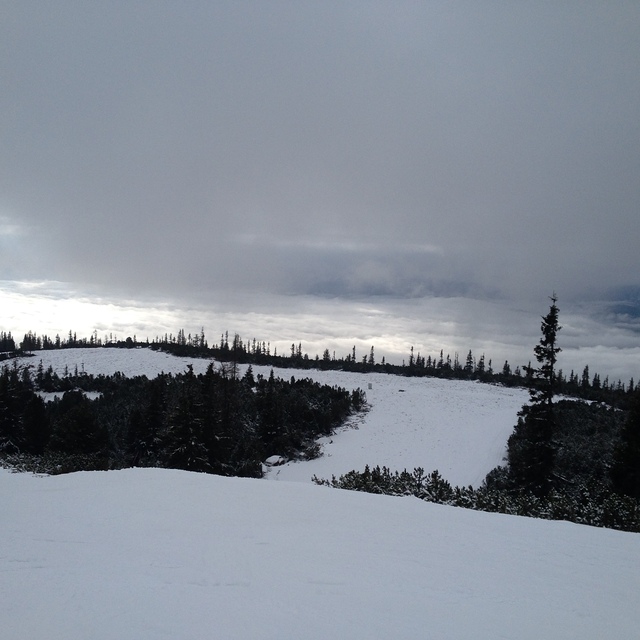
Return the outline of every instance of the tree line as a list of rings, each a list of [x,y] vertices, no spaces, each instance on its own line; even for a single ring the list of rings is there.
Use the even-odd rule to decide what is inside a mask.
[[[425,357],[411,347],[407,358],[399,365],[391,364],[383,358],[378,362],[373,346],[360,357],[355,346],[346,354],[339,356],[325,349],[322,355],[311,356],[304,351],[300,342],[292,343],[287,353],[280,353],[267,342],[255,339],[243,340],[239,334],[222,333],[218,341],[210,345],[203,330],[193,334],[180,330],[175,334],[169,334],[149,340],[139,341],[136,336],[119,339],[111,333],[102,338],[94,331],[89,338],[80,338],[71,330],[64,339],[57,335],[52,339],[46,335],[38,336],[30,330],[17,345],[10,333],[0,333],[0,359],[51,349],[116,347],[121,348],[149,348],[163,351],[179,356],[213,359],[234,365],[245,364],[265,365],[281,368],[340,370],[365,373],[376,372],[415,377],[432,377],[477,381],[515,387],[530,388],[533,383],[534,368],[531,363],[513,366],[506,360],[500,368],[494,368],[492,361],[482,354],[477,358],[470,349],[463,360],[457,352],[452,356],[441,349],[438,355]],[[608,376],[602,378],[599,373],[591,373],[587,364],[579,374],[571,370],[568,375],[560,369],[554,369],[554,389],[557,394],[626,407],[636,388],[635,380],[631,378],[627,383],[610,381]]]

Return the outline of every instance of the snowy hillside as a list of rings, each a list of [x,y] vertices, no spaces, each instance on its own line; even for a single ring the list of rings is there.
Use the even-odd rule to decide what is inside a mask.
[[[302,376],[367,392],[371,410],[324,442],[324,456],[317,460],[274,468],[268,473],[273,482],[155,469],[134,469],[40,477],[0,470],[0,637],[7,640],[42,638],[49,640],[193,640],[217,638],[245,640],[421,638],[443,640],[575,638],[580,640],[635,637],[640,624],[637,596],[640,586],[640,535],[570,524],[478,512],[399,498],[341,491],[309,484],[313,473],[325,477],[369,464],[437,469],[454,484],[476,484],[500,459],[526,392],[466,382],[333,372],[275,370],[281,377]],[[204,371],[209,361],[178,358],[146,349],[45,351],[21,363],[72,370],[154,376],[160,371],[179,373],[191,362],[196,373]]]
[[[367,374],[333,371],[274,369],[275,375],[288,379],[292,376],[312,378],[324,384],[337,385],[351,390],[359,387],[365,390],[371,408],[368,413],[357,416],[348,428],[333,436],[321,440],[324,455],[317,460],[301,463],[292,463],[270,470],[268,478],[309,482],[314,474],[326,478],[370,465],[384,465],[394,469],[422,467],[427,471],[437,470],[453,484],[478,486],[488,472],[502,461],[507,439],[514,427],[519,409],[529,399],[526,391],[463,381],[450,381],[431,378],[408,378],[376,373]],[[37,366],[41,358],[45,368],[51,365],[61,376],[65,369],[108,374],[120,371],[128,376],[143,375],[154,377],[160,372],[181,373],[191,363],[196,373],[205,372],[209,360],[181,358],[148,349],[69,349],[38,352],[35,357],[23,359],[19,363]],[[254,373],[269,374],[269,367],[254,367]]]
[[[304,481],[315,475],[324,478],[342,474],[353,469],[362,470],[366,464],[385,466],[398,470],[420,467],[429,472],[436,469],[453,484],[478,486],[490,470],[502,463],[507,440],[517,420],[517,413],[529,396],[523,389],[509,389],[465,381],[450,381],[431,378],[409,378],[380,374],[334,374],[321,381],[344,386],[364,388],[371,408],[368,413],[356,417],[352,423],[358,429],[348,428],[333,436],[320,439],[323,449],[323,456],[315,460],[299,463],[291,463],[271,470],[268,477],[275,479]]]
[[[209,640],[213,638],[246,640],[401,639],[475,640],[500,638],[513,640],[635,638],[640,624],[637,596],[640,589],[640,535],[570,524],[483,513],[425,503],[413,498],[397,498],[341,491],[312,485],[221,477],[170,470],[133,469],[42,477],[0,471],[0,627],[3,640],[39,638],[50,640]]]

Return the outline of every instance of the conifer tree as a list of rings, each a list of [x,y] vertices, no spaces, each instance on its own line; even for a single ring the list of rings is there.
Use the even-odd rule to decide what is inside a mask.
[[[532,404],[545,404],[549,410],[553,403],[553,398],[556,388],[556,378],[555,367],[557,360],[557,355],[561,350],[557,345],[557,333],[561,328],[558,323],[559,313],[555,292],[551,297],[552,304],[548,314],[542,318],[541,329],[543,335],[538,345],[534,346],[534,354],[541,367],[531,370],[533,383],[529,390]]]
[[[560,349],[557,345],[557,334],[560,328],[558,321],[559,311],[556,304],[557,299],[555,292],[551,298],[552,303],[548,314],[542,318],[541,330],[542,334],[539,344],[534,347],[534,354],[541,367],[533,368],[530,363],[526,368],[531,384],[529,391],[532,405],[523,407],[518,423],[508,443],[508,455],[510,475],[517,486],[530,490],[540,497],[546,495],[550,491],[555,454],[552,440],[555,426],[553,399],[555,391],[555,366]]]
[[[581,381],[581,385],[584,389],[588,389],[590,386],[589,368],[587,364],[584,369],[582,375]]]
[[[474,361],[473,357],[472,352],[470,349],[467,355],[464,370],[465,368],[465,372],[468,376],[472,376],[474,372]]]
[[[192,365],[188,365],[187,370],[179,387],[175,404],[169,413],[166,430],[162,435],[163,445],[162,456],[167,467],[201,472],[209,470],[208,452],[205,443],[202,403],[198,381],[193,373]]]

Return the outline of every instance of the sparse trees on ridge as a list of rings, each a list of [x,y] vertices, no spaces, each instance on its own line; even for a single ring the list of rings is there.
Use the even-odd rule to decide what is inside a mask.
[[[0,352],[0,360],[19,356],[25,353],[36,354],[39,350],[61,348],[115,347],[124,348],[145,347],[168,352],[180,356],[211,358],[221,362],[232,362],[236,364],[254,364],[303,369],[314,368],[360,372],[381,372],[406,376],[463,379],[531,388],[535,394],[553,398],[554,393],[610,403],[618,407],[626,407],[635,385],[632,377],[627,386],[620,381],[611,381],[606,377],[601,381],[600,374],[591,375],[586,365],[581,377],[572,372],[568,379],[559,370],[547,378],[548,361],[537,368],[531,365],[512,368],[508,361],[494,372],[491,359],[486,359],[483,352],[477,359],[470,349],[465,359],[460,359],[457,352],[452,356],[441,349],[438,355],[423,355],[411,344],[407,358],[400,365],[389,363],[384,356],[379,360],[374,356],[374,346],[357,360],[355,344],[349,353],[338,356],[326,349],[314,358],[303,352],[302,343],[292,343],[290,349],[282,350],[280,355],[268,342],[255,340],[245,341],[236,333],[231,337],[228,331],[222,333],[219,344],[207,342],[203,329],[192,334],[180,328],[176,334],[166,334],[153,340],[138,340],[136,336],[119,339],[114,334],[107,334],[102,341],[94,330],[89,339],[81,337],[71,330],[65,340],[56,335],[54,340],[45,335],[39,336],[29,330],[18,348],[10,333],[0,333],[0,345],[10,350]],[[544,344],[544,338],[535,351],[545,350],[549,356],[555,347]]]

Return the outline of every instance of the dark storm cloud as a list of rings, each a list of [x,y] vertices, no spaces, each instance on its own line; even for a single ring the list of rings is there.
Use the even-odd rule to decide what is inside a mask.
[[[639,285],[637,240],[640,235],[640,80],[640,6],[632,3],[199,2],[84,3],[64,0],[56,3],[4,3],[0,28],[2,58],[0,190],[1,278],[48,278],[125,288],[132,294],[150,290],[169,296],[191,290],[235,288],[342,295],[460,295],[542,300],[555,288],[565,300],[604,296],[614,287]],[[18,267],[3,247],[19,245],[25,266]]]

